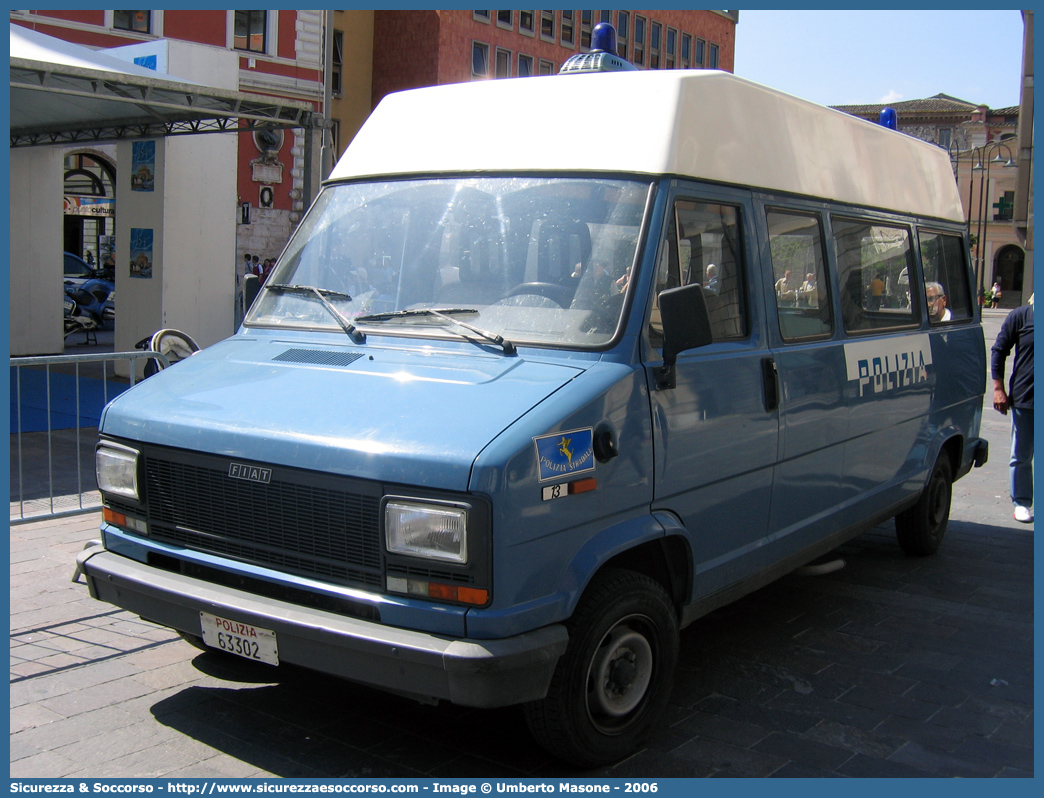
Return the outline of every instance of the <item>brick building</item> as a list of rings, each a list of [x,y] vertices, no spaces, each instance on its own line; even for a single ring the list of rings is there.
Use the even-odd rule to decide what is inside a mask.
[[[642,69],[711,68],[733,71],[738,11],[535,10],[531,11],[434,10],[430,11],[375,11],[373,21],[373,68],[372,101],[375,106],[387,93],[416,87],[484,79],[555,74],[571,54],[589,51],[593,27],[600,21],[609,21],[618,29],[618,53]]]

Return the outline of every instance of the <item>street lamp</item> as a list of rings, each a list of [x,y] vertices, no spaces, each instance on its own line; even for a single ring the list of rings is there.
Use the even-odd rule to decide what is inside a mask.
[[[1000,142],[989,142],[980,149],[979,162],[973,167],[973,171],[985,172],[980,181],[979,210],[977,230],[977,271],[979,286],[979,299],[981,304],[984,298],[985,261],[986,241],[988,234],[988,221],[985,217],[989,210],[988,200],[986,196],[989,190],[989,174],[992,163],[1002,164],[1009,169],[1016,166],[1008,146]],[[1006,162],[1000,155],[1001,148],[1008,152],[1008,158]],[[996,157],[990,159],[991,152],[996,153]]]
[[[1006,169],[1017,166],[1012,157],[1012,152],[1008,145],[1001,142],[988,142],[984,145],[967,150],[970,162],[969,177],[968,216],[967,227],[970,238],[971,234],[971,219],[975,173],[980,172],[980,186],[976,234],[976,254],[973,264],[978,286],[978,297],[980,305],[984,303],[985,289],[985,240],[988,235],[988,225],[985,215],[986,195],[989,189],[989,175],[991,164],[1003,164]],[[959,146],[955,148],[956,142],[951,142],[949,149],[950,160],[954,163],[955,179],[959,184],[959,173],[961,153]],[[1001,148],[1008,152],[1007,162],[1000,155]],[[997,155],[993,158],[988,157],[993,153]]]

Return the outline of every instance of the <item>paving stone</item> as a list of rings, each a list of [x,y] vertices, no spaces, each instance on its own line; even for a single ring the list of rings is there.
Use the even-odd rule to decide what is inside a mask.
[[[820,770],[833,771],[838,769],[854,755],[851,751],[822,743],[807,737],[797,737],[774,732],[751,747],[755,750],[785,758],[793,762]]]
[[[761,726],[716,715],[697,711],[681,721],[675,724],[674,728],[691,735],[712,739],[743,747],[752,746],[773,732]]]
[[[954,757],[965,762],[975,762],[993,764],[999,769],[1003,767],[1011,767],[1026,771],[1032,771],[1034,763],[1033,746],[1014,745],[992,739],[986,739],[977,735],[969,735],[953,752]]]
[[[857,685],[840,697],[837,701],[867,709],[917,720],[926,720],[932,716],[939,710],[940,706],[936,704],[920,701],[908,696],[898,696],[861,685]]]
[[[673,752],[674,756],[695,761],[715,769],[718,774],[734,777],[767,777],[787,763],[787,758],[727,744],[714,740],[699,738],[680,747]]]
[[[870,757],[857,753],[838,770],[840,775],[858,778],[922,778],[937,775],[901,762],[896,762],[889,759],[881,759]]]
[[[960,748],[950,753],[933,751],[912,741],[890,756],[889,761],[908,765],[936,776],[954,776],[968,778],[989,778],[996,774],[999,768],[980,760],[971,760],[961,757],[958,752]]]

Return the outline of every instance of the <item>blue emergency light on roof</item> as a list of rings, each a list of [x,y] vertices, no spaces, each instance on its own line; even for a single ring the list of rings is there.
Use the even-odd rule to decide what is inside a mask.
[[[616,54],[617,35],[615,29],[609,22],[599,22],[592,32],[592,44],[590,52],[576,54],[567,59],[560,70],[559,74],[570,74],[615,71],[637,71],[637,67]]]
[[[889,129],[897,131],[898,129],[897,125],[898,121],[897,117],[897,113],[895,109],[890,107],[885,107],[880,111],[879,118],[879,124]]]

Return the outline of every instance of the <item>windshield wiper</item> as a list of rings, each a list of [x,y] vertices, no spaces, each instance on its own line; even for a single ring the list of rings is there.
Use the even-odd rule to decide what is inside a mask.
[[[331,296],[351,302],[352,297],[346,293],[307,285],[285,284],[266,284],[265,289],[281,292],[290,292],[301,293],[317,297],[323,305],[334,318],[349,337],[356,343],[364,343],[365,335],[343,316],[326,297]]]
[[[394,319],[421,316],[432,316],[443,319],[453,324],[473,332],[481,338],[501,347],[506,354],[510,355],[516,352],[515,345],[501,336],[466,323],[455,318],[450,314],[478,314],[478,309],[462,308],[446,308],[442,309],[420,308],[372,314],[357,317],[356,321],[361,323],[370,322],[377,322]]]

